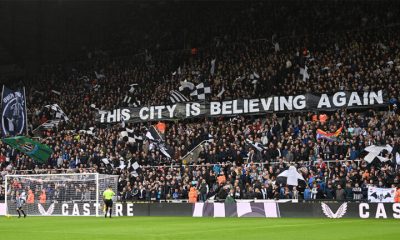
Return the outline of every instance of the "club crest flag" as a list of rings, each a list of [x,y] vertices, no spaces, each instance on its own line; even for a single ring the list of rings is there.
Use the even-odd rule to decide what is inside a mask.
[[[40,163],[46,163],[46,162],[51,155],[52,153],[52,149],[48,146],[35,141],[29,138],[21,136],[16,136],[18,137],[14,137],[4,138],[3,141],[12,147],[27,155],[36,161]]]
[[[26,104],[25,91],[24,89],[15,91],[3,86],[2,96],[1,121],[1,132],[3,137],[6,137],[20,135],[25,133],[27,128],[27,119]]]

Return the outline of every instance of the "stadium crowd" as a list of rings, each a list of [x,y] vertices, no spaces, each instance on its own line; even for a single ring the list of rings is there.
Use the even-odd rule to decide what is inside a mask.
[[[30,134],[40,138],[55,151],[45,164],[40,164],[2,143],[0,157],[1,181],[6,173],[34,173],[95,172],[120,175],[118,190],[122,201],[147,201],[188,199],[192,202],[205,200],[214,196],[216,200],[253,199],[313,199],[366,200],[368,186],[400,187],[400,171],[396,161],[396,153],[400,153],[400,118],[398,106],[400,83],[400,33],[397,19],[399,8],[389,5],[361,5],[355,10],[338,2],[330,8],[305,7],[295,3],[278,7],[263,3],[253,3],[242,9],[227,8],[222,15],[219,7],[209,11],[210,17],[203,21],[194,19],[201,13],[193,13],[193,29],[187,30],[188,49],[170,51],[176,48],[176,36],[167,34],[161,43],[146,40],[158,39],[166,33],[175,32],[181,17],[165,15],[172,21],[161,29],[162,23],[146,22],[150,26],[160,26],[142,33],[147,39],[136,39],[138,48],[122,44],[131,34],[117,36],[111,48],[104,51],[94,50],[87,54],[87,58],[70,64],[44,66],[40,74],[17,84],[24,84],[27,88]],[[100,125],[95,122],[96,109],[108,110],[123,106],[170,104],[169,91],[179,89],[181,80],[196,83],[207,82],[211,87],[210,100],[216,100],[310,93],[331,93],[337,91],[359,91],[384,90],[390,104],[386,108],[353,110],[343,109],[333,112],[302,112],[188,120],[167,123],[163,136],[171,158],[166,157],[159,149],[150,147],[149,141],[145,139],[146,130],[152,123],[126,123],[144,140],[128,143],[118,135],[123,129],[122,125]],[[305,186],[293,187],[277,183],[276,177],[290,165],[294,165],[306,180]],[[391,161],[367,163],[363,158],[366,154],[364,150],[369,145],[387,145],[393,146],[393,151],[384,155]],[[44,105],[57,103],[69,117],[69,121],[60,123],[57,127],[32,131],[48,120],[56,118],[53,112],[43,109]],[[342,133],[334,142],[316,138],[317,128],[332,133],[342,126]],[[183,161],[184,157],[200,143],[204,145],[195,162]],[[308,66],[309,79],[304,79],[299,69]],[[298,15],[287,18],[287,13],[298,7]],[[215,74],[211,74],[210,62],[216,58]],[[126,95],[132,96],[136,103],[123,102]],[[261,151],[248,142],[263,144]],[[133,93],[129,92],[130,84],[137,84]],[[1,185],[0,194],[4,199],[4,184]],[[265,13],[271,6],[274,10],[272,15]],[[135,161],[140,165],[139,169],[132,168]],[[253,83],[255,74],[260,77]],[[226,91],[218,96],[222,88]]]

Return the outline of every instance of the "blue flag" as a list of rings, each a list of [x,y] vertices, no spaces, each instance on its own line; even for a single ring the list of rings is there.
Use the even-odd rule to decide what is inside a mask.
[[[15,91],[3,86],[2,96],[1,121],[1,131],[2,137],[7,137],[11,136],[22,135],[26,133],[27,125],[27,117],[26,106],[25,91],[24,89],[20,90],[20,89]]]

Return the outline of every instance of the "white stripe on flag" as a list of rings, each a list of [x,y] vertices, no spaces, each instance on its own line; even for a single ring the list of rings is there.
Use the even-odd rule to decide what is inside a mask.
[[[181,96],[176,92],[175,91],[171,91],[171,95],[175,98],[175,102],[181,102],[182,100]]]
[[[173,90],[171,91],[170,92],[170,96],[171,94],[170,98],[171,102],[175,103],[176,102],[185,102],[190,100],[181,93],[177,91]]]
[[[193,214],[193,217],[202,217],[203,215],[203,211],[204,203],[195,203]]]
[[[214,205],[214,217],[225,217],[225,204],[223,203],[216,203],[212,204]]]
[[[242,203],[237,203],[237,213],[238,217],[240,217],[248,213],[252,212],[252,208],[251,207],[250,202],[244,203],[246,202],[240,202]]]
[[[128,103],[130,103],[131,99],[131,96],[130,98],[127,94],[124,98],[123,102]]]
[[[278,216],[278,214],[277,203],[264,203],[264,207],[265,215],[267,218],[277,218]]]

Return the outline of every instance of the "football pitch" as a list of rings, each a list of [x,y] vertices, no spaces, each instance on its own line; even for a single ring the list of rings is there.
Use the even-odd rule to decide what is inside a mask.
[[[335,240],[341,239],[362,240],[371,239],[375,240],[386,239],[396,239],[400,234],[400,220],[365,219],[367,220],[354,219],[275,219],[253,218],[202,218],[180,217],[121,217],[109,219],[90,217],[29,217],[24,219],[0,217],[0,239],[5,240],[43,240],[80,239],[85,240],[104,239],[108,240],[117,239],[199,239],[203,240],[208,239],[277,239],[282,240],[305,239],[310,240],[314,239]]]

